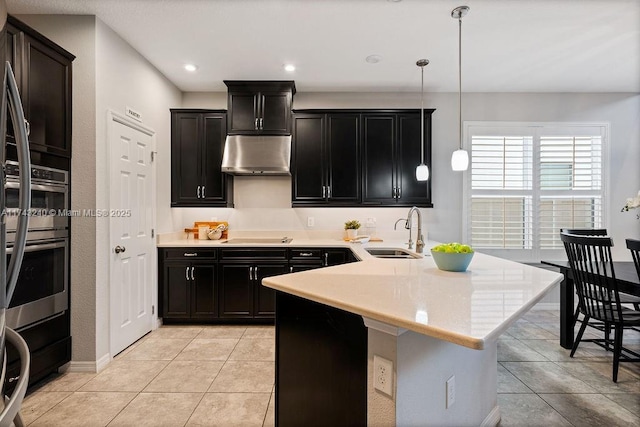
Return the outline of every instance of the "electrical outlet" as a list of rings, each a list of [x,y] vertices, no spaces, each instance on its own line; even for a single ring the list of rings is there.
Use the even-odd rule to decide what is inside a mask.
[[[315,218],[310,216],[310,217],[307,218],[307,227],[314,227],[315,225]]]
[[[376,224],[376,218],[374,217],[371,217],[367,218],[366,224],[369,226],[375,226]]]
[[[392,397],[393,393],[393,362],[376,355],[374,355],[374,372],[373,374],[374,388]]]
[[[446,407],[447,409],[451,407],[455,402],[455,376],[451,376],[446,382]]]

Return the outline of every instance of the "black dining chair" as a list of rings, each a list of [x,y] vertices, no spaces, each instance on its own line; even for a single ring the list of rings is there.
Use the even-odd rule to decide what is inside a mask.
[[[640,277],[640,240],[630,239],[626,239],[626,247],[630,250],[635,266],[639,279]],[[637,310],[640,310],[640,308],[636,307]]]
[[[579,299],[579,307],[584,319],[569,356],[573,357],[581,341],[589,319],[598,320],[614,330],[613,361],[613,381],[617,383],[619,361],[640,362],[640,354],[622,346],[624,327],[640,327],[640,311],[629,309],[622,306],[611,255],[612,239],[608,237],[592,236],[583,236],[561,233],[561,239],[565,247]],[[593,342],[607,348],[609,343],[606,338],[583,340]]]

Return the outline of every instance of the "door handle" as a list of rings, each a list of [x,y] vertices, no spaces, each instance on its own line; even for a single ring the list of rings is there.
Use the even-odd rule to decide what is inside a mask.
[[[126,251],[126,247],[117,245],[114,249],[114,250],[116,254],[123,253]]]
[[[195,280],[194,275],[194,273],[195,267],[191,267],[191,280],[193,281]]]
[[[197,187],[197,198],[201,198],[200,193],[200,188],[202,187],[198,186]]]

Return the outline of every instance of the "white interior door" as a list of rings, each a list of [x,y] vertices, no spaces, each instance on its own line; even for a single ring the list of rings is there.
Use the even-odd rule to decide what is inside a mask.
[[[110,149],[110,204],[108,213],[110,229],[110,354],[116,355],[152,329],[153,322],[156,317],[153,308],[155,297],[154,291],[155,275],[155,239],[152,231],[154,227],[155,186],[152,159],[155,143],[154,132],[129,119],[114,112],[109,112],[108,136]]]

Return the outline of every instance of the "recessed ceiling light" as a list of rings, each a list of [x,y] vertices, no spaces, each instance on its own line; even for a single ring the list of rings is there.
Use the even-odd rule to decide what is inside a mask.
[[[291,72],[295,71],[296,67],[294,65],[290,64],[285,64],[284,67],[285,71],[290,72]]]
[[[373,64],[380,62],[382,59],[383,58],[379,55],[373,54],[375,55],[370,55],[365,58],[366,62]]]
[[[189,71],[190,72],[194,72],[199,68],[196,65],[192,64],[185,64],[184,66],[185,70]]]

